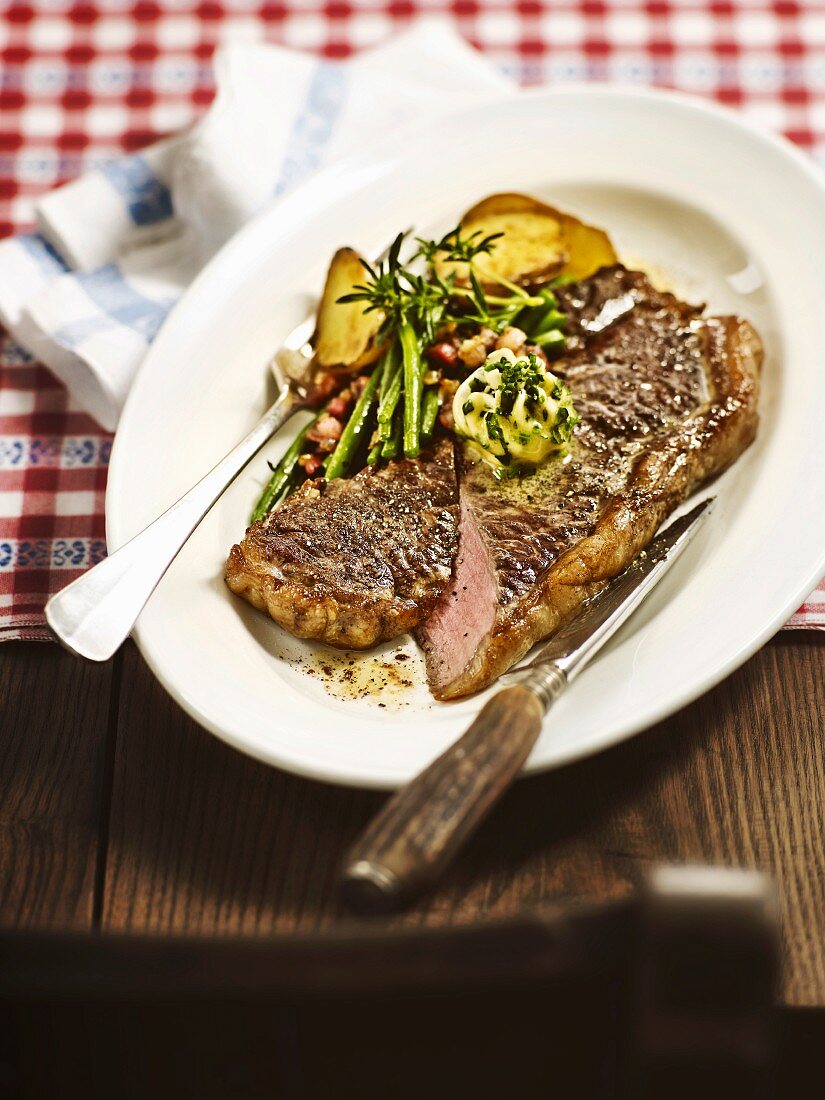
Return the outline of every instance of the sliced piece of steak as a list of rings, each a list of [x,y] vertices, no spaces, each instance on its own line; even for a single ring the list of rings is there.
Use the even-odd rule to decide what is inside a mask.
[[[567,458],[547,462],[534,476],[519,482],[495,482],[488,468],[463,448],[459,461],[461,508],[459,549],[452,582],[418,635],[425,652],[431,690],[438,699],[457,698],[485,687],[525,655],[535,643],[553,633],[645,547],[664,518],[700,484],[732,463],[754,438],[757,422],[758,376],[763,353],[758,336],[748,323],[734,317],[701,317],[702,311],[654,289],[643,275],[616,265],[559,292],[560,305],[569,315],[570,353],[553,365],[571,389],[581,421]]]
[[[450,577],[458,542],[458,506],[452,442],[443,439],[417,461],[395,461],[378,470],[367,469],[351,479],[317,480],[306,483],[262,521],[251,526],[242,542],[232,548],[226,566],[226,580],[230,588],[298,637],[315,639],[340,648],[365,648],[412,630],[431,612]]]

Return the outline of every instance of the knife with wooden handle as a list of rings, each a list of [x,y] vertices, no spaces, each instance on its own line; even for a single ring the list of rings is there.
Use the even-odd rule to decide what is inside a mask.
[[[615,578],[542,648],[530,664],[508,675],[521,677],[518,682],[495,693],[466,732],[419,775],[392,796],[349,853],[342,869],[341,886],[346,903],[360,911],[391,911],[401,907],[434,882],[515,779],[540,735],[544,717],[553,703],[639,605],[678,558],[711,510],[712,497],[671,523],[624,572]]]

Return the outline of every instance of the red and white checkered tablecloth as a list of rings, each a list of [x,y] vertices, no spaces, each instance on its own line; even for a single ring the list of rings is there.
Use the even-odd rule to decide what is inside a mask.
[[[210,60],[216,45],[231,40],[268,40],[338,59],[382,41],[423,13],[445,14],[453,20],[462,34],[512,77],[527,85],[568,81],[616,81],[675,88],[731,104],[801,145],[825,166],[825,5],[781,0],[615,0],[503,0],[362,0],[358,2],[251,3],[247,0],[150,2],[43,0],[37,4],[0,0],[0,237],[32,227],[32,200],[104,159],[141,146],[191,123],[210,102],[214,91]],[[41,611],[46,597],[104,555],[103,497],[111,439],[91,419],[71,408],[64,391],[49,373],[0,336],[0,638],[48,639]],[[789,625],[808,628],[825,627],[825,585],[815,592]]]

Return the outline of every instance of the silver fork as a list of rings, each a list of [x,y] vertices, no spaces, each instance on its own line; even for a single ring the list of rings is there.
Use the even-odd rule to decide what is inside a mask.
[[[281,364],[294,363],[296,355],[306,362],[313,352],[309,344],[315,320],[311,317],[293,329],[270,364],[277,386],[277,397],[252,430],[190,490],[132,539],[82,576],[51,597],[44,608],[47,622],[63,644],[76,654],[95,661],[103,661],[112,656],[129,634],[140,613],[159,582],[196,527],[229,485],[266,442],[298,411],[309,407],[305,388],[292,375],[288,377]]]
[[[45,606],[46,621],[67,649],[90,660],[103,661],[112,656],[128,635],[160,580],[199,523],[233,480],[261,448],[296,412],[309,407],[305,388],[299,380],[313,353],[310,342],[316,321],[312,315],[290,332],[269,365],[279,390],[275,401],[245,438],[180,499],[126,544],[52,597]],[[376,259],[376,263],[386,259],[390,249],[389,244]]]

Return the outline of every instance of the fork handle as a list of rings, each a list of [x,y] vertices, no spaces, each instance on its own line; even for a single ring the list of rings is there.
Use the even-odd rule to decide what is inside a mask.
[[[545,712],[566,686],[565,673],[550,665],[530,672],[523,683],[502,690],[486,703],[471,726],[456,742],[406,786],[392,796],[349,853],[342,872],[341,884],[346,903],[362,912],[395,910],[434,882],[512,783],[539,737]]]
[[[112,656],[129,634],[142,609],[168,568],[195,528],[226,488],[263,445],[293,414],[305,406],[285,390],[245,438],[190,490],[160,516],[120,548],[51,598],[45,607],[46,619],[63,644],[74,653],[94,661],[103,661]]]

